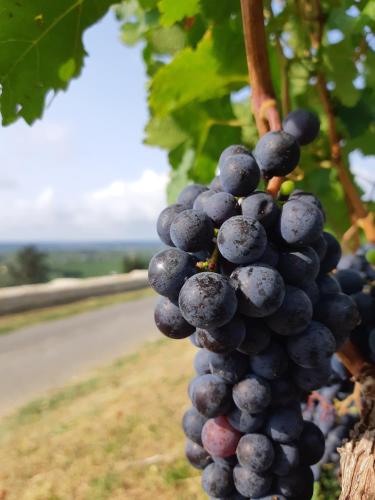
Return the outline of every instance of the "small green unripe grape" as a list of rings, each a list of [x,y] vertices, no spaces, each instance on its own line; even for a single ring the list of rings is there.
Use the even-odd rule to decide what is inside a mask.
[[[290,180],[286,180],[281,184],[280,193],[285,196],[287,196],[291,194],[294,190],[295,189],[295,185],[294,181]]]
[[[366,259],[370,264],[375,265],[375,249],[369,249],[366,253]]]

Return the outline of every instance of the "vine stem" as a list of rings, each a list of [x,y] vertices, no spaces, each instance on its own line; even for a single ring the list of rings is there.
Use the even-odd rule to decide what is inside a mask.
[[[281,130],[281,120],[276,101],[275,94],[272,82],[267,49],[267,42],[264,24],[263,0],[241,0],[241,6],[246,54],[249,76],[249,80],[251,87],[251,105],[257,128],[260,136],[271,130]],[[277,197],[281,185],[283,181],[283,177],[274,177],[269,182],[267,186],[267,190],[273,197]]]

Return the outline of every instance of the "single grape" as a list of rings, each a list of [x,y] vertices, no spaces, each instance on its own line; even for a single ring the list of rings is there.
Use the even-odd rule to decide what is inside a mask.
[[[179,195],[177,199],[177,203],[185,206],[185,208],[190,209],[192,208],[195,200],[199,194],[208,189],[207,187],[200,184],[190,184],[183,189]]]
[[[284,204],[280,219],[280,230],[282,238],[290,245],[301,246],[308,246],[318,239],[321,234],[323,227],[323,217],[321,211],[313,205],[304,201],[296,199],[291,199]]]
[[[375,324],[375,303],[373,297],[368,293],[362,292],[352,294],[352,298],[355,302],[357,306],[361,319],[361,324],[370,327]]]
[[[320,264],[319,258],[315,251],[310,247],[306,247],[302,249],[287,250],[280,253],[279,258],[278,269],[285,282],[296,287],[303,287],[307,285],[318,276]]]
[[[197,210],[189,209],[177,214],[172,223],[170,229],[171,238],[175,246],[185,251],[192,252],[203,250],[210,246],[214,233],[214,228],[212,222],[206,214]]]
[[[260,413],[268,407],[271,401],[271,391],[268,382],[260,377],[253,375],[249,375],[233,387],[233,398],[236,405],[240,410],[253,414]]]
[[[319,258],[321,262],[324,258],[326,254],[328,245],[326,240],[323,234],[321,234],[315,241],[310,244],[312,245],[310,245],[317,254]]]
[[[194,366],[195,370],[198,375],[202,375],[211,373],[211,372],[209,364],[209,359],[210,351],[204,348],[203,348],[199,350],[195,356],[194,361]]]
[[[300,148],[295,138],[286,132],[282,131],[271,131],[262,136],[257,143],[254,151],[254,155],[260,167],[262,173],[265,179],[268,179],[274,176],[284,176],[292,172],[299,162],[300,156]]]
[[[269,382],[271,390],[271,405],[274,407],[285,406],[289,405],[299,398],[300,394],[300,390],[296,386],[288,373],[284,375],[284,378],[278,378],[274,380],[270,380]]]
[[[191,393],[193,406],[203,415],[209,418],[216,417],[227,413],[232,407],[231,387],[223,380],[219,376],[206,374],[195,378],[191,388]]]
[[[173,300],[177,299],[181,288],[187,279],[192,276],[198,271],[195,266],[196,259],[184,251],[174,248],[167,248],[154,255],[150,261],[148,271],[149,284],[156,292]]]
[[[299,333],[306,329],[312,318],[313,313],[311,302],[305,292],[298,288],[292,287],[288,285],[286,288],[286,292],[282,303],[278,310],[271,315],[265,318],[266,324],[275,332],[281,335],[294,335]]]
[[[325,219],[325,213],[322,205],[319,199],[313,194],[312,193],[296,189],[291,195],[289,199],[292,200],[299,200],[312,205],[319,209],[322,214],[324,221]]]
[[[316,282],[312,281],[307,284],[306,285],[301,287],[301,290],[306,293],[306,294],[309,298],[311,302],[313,307],[319,302],[320,298],[320,293],[319,288]]]
[[[216,497],[228,496],[235,492],[232,471],[231,467],[227,466],[223,464],[219,464],[214,462],[206,467],[202,475],[202,486],[204,490],[209,496]]]
[[[321,262],[320,273],[327,273],[331,271],[336,268],[341,258],[342,253],[340,244],[334,236],[327,232],[323,232],[323,234],[327,244],[327,248],[325,256]]]
[[[264,424],[266,416],[265,413],[250,414],[250,413],[242,411],[235,407],[227,416],[228,420],[232,427],[236,429],[240,432],[246,434],[255,432],[261,428]]]
[[[216,227],[220,227],[226,220],[234,216],[238,215],[239,207],[237,201],[235,197],[229,193],[224,192],[220,192],[212,195],[205,203],[204,208],[205,212],[212,221]]]
[[[167,298],[165,297],[161,297],[156,306],[154,313],[155,324],[162,333],[168,337],[175,339],[182,339],[191,335],[194,331],[194,327],[189,324],[183,317],[178,306]]]
[[[344,270],[340,270],[335,273],[335,279],[339,282],[342,292],[349,295],[359,292],[361,292],[364,285],[365,281],[360,273],[360,272],[350,269],[346,269]]]
[[[253,318],[245,318],[245,327],[246,331],[245,336],[242,342],[238,348],[239,351],[249,355],[255,355],[259,353],[265,349],[269,344],[271,337],[271,333],[268,327],[260,320]]]
[[[316,281],[319,288],[320,294],[325,295],[325,294],[338,293],[342,291],[340,285],[334,276],[321,274],[322,275],[319,275]]]
[[[246,334],[246,329],[245,322],[239,315],[235,315],[231,321],[220,327],[209,330],[209,335],[222,345],[227,347],[233,350],[239,347],[242,343],[244,339]]]
[[[243,216],[258,220],[266,228],[272,226],[276,221],[279,215],[280,211],[272,196],[269,193],[257,191],[242,200],[241,208]]]
[[[313,142],[319,133],[320,127],[320,122],[318,117],[316,114],[304,109],[298,109],[289,113],[283,121],[282,124],[284,130],[295,137],[301,146]]]
[[[200,345],[204,348],[210,352],[222,354],[229,353],[236,349],[236,344],[233,344],[233,339],[229,336],[223,337],[222,342],[219,341],[210,334],[207,330],[201,329],[197,329],[195,333],[197,339]],[[225,324],[223,328],[225,328]]]
[[[245,467],[249,467],[254,471],[260,473],[267,471],[272,465],[275,455],[273,445],[270,439],[265,435],[257,433],[243,435],[238,443],[237,450],[237,457],[241,466]]]
[[[288,196],[292,193],[295,188],[295,184],[294,181],[290,180],[285,180],[281,185],[280,190],[280,194],[284,196]]]
[[[248,357],[244,354],[237,351],[227,354],[209,353],[209,366],[212,374],[220,376],[223,379],[230,384],[234,384],[240,381],[245,376],[248,371]]]
[[[247,467],[243,467],[239,465],[234,467],[233,472],[234,483],[238,492],[247,498],[258,498],[263,495],[266,495],[271,489],[273,476],[269,473],[258,473]]]
[[[230,262],[237,264],[248,264],[258,259],[264,253],[267,243],[267,238],[266,233],[262,225],[256,220],[242,216],[234,216],[224,222],[219,230],[217,241],[219,250],[222,256]]]
[[[322,295],[320,300],[316,307],[315,318],[329,328],[337,340],[341,336],[343,332],[349,332],[356,327],[360,320],[358,309],[354,300],[349,296],[341,293],[340,293]]]
[[[235,155],[251,155],[250,151],[243,145],[231,145],[224,149],[219,158],[219,168],[225,160],[229,157]]]
[[[186,457],[192,466],[198,469],[204,469],[212,462],[212,458],[204,448],[198,444],[190,440],[187,440],[185,449],[185,453]]]
[[[204,425],[202,431],[202,440],[204,448],[213,456],[225,458],[235,455],[238,443],[242,434],[231,426],[226,417],[221,416],[213,419],[209,419]]]
[[[250,363],[251,370],[257,375],[269,380],[273,380],[281,376],[288,368],[288,358],[284,349],[278,342],[272,340],[266,349],[251,358]]]
[[[285,294],[285,288],[283,280],[279,272],[267,265],[259,264],[254,264],[249,266],[236,269],[231,276],[231,283],[236,290],[239,301],[239,309],[242,314],[252,317],[265,317],[277,311],[283,302]]]
[[[209,198],[216,194],[216,191],[209,189],[209,190],[201,192],[197,197],[195,200],[192,208],[195,210],[204,212],[206,204]]]
[[[336,342],[334,336],[328,328],[319,322],[312,321],[306,329],[298,335],[289,337],[287,341],[287,350],[290,357],[296,364],[305,368],[317,368],[330,359],[336,348]]]
[[[304,368],[297,365],[293,366],[292,374],[295,384],[301,389],[306,392],[310,392],[318,389],[326,385],[330,377],[331,373],[331,367],[329,361],[327,364],[319,367],[319,370],[315,368]]]
[[[172,204],[164,209],[160,214],[157,221],[157,232],[162,242],[169,246],[174,246],[170,236],[170,229],[171,225],[177,214],[179,214],[187,208],[183,205],[179,204]]]
[[[183,417],[182,424],[185,435],[189,439],[200,446],[203,446],[201,436],[203,426],[207,422],[207,418],[201,414],[193,407],[192,407],[186,411]]]
[[[275,409],[271,412],[266,424],[266,428],[265,429],[268,436],[273,440],[280,443],[290,443],[298,439],[303,429],[303,418],[298,404],[290,406]]]
[[[299,465],[300,459],[300,455],[298,447],[294,444],[286,444],[274,443],[275,458],[272,467],[271,472],[279,476],[283,476],[287,475],[294,469]]]
[[[275,246],[272,242],[267,242],[267,244],[265,250],[261,256],[259,258],[259,263],[265,264],[271,267],[276,268],[277,268],[279,260],[279,254],[276,247]]]
[[[224,160],[220,161],[220,182],[226,192],[236,196],[246,196],[255,190],[260,180],[260,171],[257,163],[253,156],[246,154],[237,154],[226,157]]]
[[[295,469],[291,471],[288,475],[278,477],[277,482],[277,487],[279,491],[283,494],[288,497],[296,497],[301,500],[305,499],[308,500],[312,497],[313,493],[314,485],[314,479],[313,474],[310,467],[306,466],[300,466]]]
[[[232,319],[237,309],[237,301],[235,292],[228,279],[218,274],[210,272],[203,272],[189,278],[182,287],[179,297],[179,306],[182,314],[186,321],[196,327],[206,329],[213,329],[224,325]]]
[[[300,463],[303,465],[312,465],[318,462],[323,457],[325,449],[325,439],[323,434],[319,427],[313,423],[308,421],[304,421],[304,425],[303,430],[299,438],[298,442],[298,446],[300,458]]]

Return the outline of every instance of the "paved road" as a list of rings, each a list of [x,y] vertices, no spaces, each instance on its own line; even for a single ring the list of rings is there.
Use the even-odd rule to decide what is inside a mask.
[[[110,306],[64,319],[24,328],[16,332],[0,337],[0,413],[5,414],[18,405],[28,402],[32,398],[43,394],[49,389],[60,386],[73,377],[99,365],[117,358],[134,349],[144,341],[157,338],[153,321],[154,296],[139,300]]]

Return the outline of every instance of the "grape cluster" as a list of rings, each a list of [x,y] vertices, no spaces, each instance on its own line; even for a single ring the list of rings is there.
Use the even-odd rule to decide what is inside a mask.
[[[319,132],[319,122],[314,114],[298,109],[285,118],[282,131],[267,133],[260,139],[252,153],[240,145],[230,146],[221,153],[218,168],[220,173],[208,187],[194,183],[183,189],[174,205],[167,207],[158,217],[157,230],[160,238],[168,247],[152,257],[149,268],[149,283],[161,296],[155,310],[155,322],[160,331],[168,337],[179,339],[188,337],[199,350],[194,361],[196,376],[190,383],[188,391],[192,406],[183,416],[183,428],[187,438],[186,455],[192,466],[202,470],[202,487],[211,499],[272,498],[310,499],[313,491],[312,465],[320,461],[324,453],[324,435],[315,423],[303,419],[301,404],[310,392],[325,386],[331,375],[331,357],[357,325],[359,318],[355,301],[343,292],[331,274],[341,257],[340,245],[333,235],[324,231],[325,213],[320,201],[311,193],[295,190],[278,200],[258,188],[259,180],[288,174],[297,166],[300,156],[300,146],[311,142]]]
[[[312,393],[305,402],[301,404],[304,419],[314,423],[319,427],[323,434],[325,439],[325,451],[319,462],[312,467],[315,481],[319,480],[322,472],[322,467],[328,464],[334,466],[334,470],[337,476],[339,475],[339,462],[340,458],[337,450],[349,436],[354,426],[359,420],[359,414],[355,400],[348,402],[348,398],[353,394],[354,384],[350,379],[350,375],[335,353],[331,359],[332,373],[328,385]],[[342,407],[342,402],[346,404]]]
[[[342,291],[350,295],[356,303],[361,317],[361,322],[351,334],[351,340],[360,350],[365,358],[370,362],[375,363],[375,260],[375,245],[367,244],[357,250],[354,255],[344,255],[338,264],[338,270],[335,275],[335,277]]]

